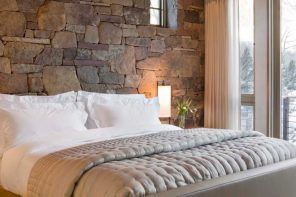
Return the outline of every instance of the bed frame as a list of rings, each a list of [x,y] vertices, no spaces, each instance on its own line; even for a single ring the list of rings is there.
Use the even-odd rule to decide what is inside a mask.
[[[242,172],[233,174],[207,181],[202,182],[171,190],[151,196],[164,197],[176,196],[197,197],[296,197],[296,159],[292,159],[271,165]]]
[[[190,185],[153,195],[150,195],[150,197],[172,197],[176,196],[195,197],[296,197],[296,159],[292,159],[272,165],[267,166],[246,171],[202,182]],[[0,188],[0,197],[18,197],[20,196],[11,193]]]
[[[5,190],[0,186],[0,196],[3,197],[19,197],[19,196]]]

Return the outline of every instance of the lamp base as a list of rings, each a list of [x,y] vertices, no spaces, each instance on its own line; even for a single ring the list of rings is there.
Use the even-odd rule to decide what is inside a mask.
[[[159,118],[162,124],[171,124],[171,117],[167,117],[169,118]]]

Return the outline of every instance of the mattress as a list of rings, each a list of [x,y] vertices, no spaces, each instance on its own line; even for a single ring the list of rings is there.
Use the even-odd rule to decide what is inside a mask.
[[[2,183],[2,187],[6,190],[10,191],[17,195],[26,196],[27,192],[27,185],[29,176],[32,169],[34,165],[38,160],[44,156],[53,152],[65,149],[71,147],[78,146],[82,144],[89,143],[96,141],[101,141],[125,137],[137,136],[151,133],[155,133],[168,130],[178,130],[181,128],[170,125],[163,124],[161,125],[141,126],[124,128],[102,128],[89,130],[82,132],[75,132],[69,137],[69,132],[63,133],[62,132],[58,135],[49,136],[46,140],[42,141],[34,141],[20,145],[7,151],[3,155],[1,173],[0,179]]]

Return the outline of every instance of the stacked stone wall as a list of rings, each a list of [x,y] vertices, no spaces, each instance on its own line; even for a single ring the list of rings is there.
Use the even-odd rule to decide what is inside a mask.
[[[144,93],[149,98],[157,95],[157,81],[164,81],[172,86],[173,110],[173,118],[176,118],[176,102],[184,97],[189,97],[198,108],[197,114],[190,120],[198,125],[202,125],[204,88],[204,0],[181,0],[177,1],[178,15],[178,28],[172,29],[149,25],[149,0],[57,0],[53,1],[39,0],[0,0],[0,92],[12,94],[28,94],[49,95],[72,90],[82,90],[107,93]]]

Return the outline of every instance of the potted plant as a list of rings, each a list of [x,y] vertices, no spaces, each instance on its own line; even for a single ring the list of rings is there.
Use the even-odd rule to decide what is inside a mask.
[[[195,113],[196,110],[197,109],[192,106],[192,100],[190,99],[186,99],[188,100],[183,100],[180,102],[178,102],[177,107],[179,122],[179,127],[184,128],[185,128],[186,121],[186,117],[189,112],[191,113]]]

